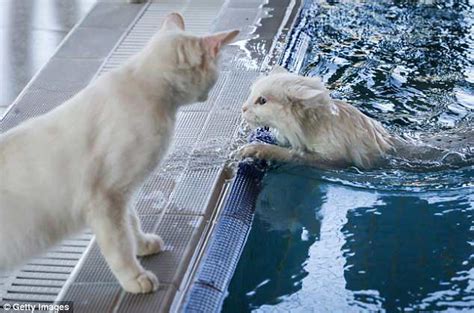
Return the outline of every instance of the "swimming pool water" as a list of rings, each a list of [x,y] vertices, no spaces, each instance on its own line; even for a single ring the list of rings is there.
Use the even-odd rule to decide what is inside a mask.
[[[416,4],[423,1],[373,1],[346,1],[336,4],[319,4],[304,13],[304,24],[299,26],[311,37],[311,44],[304,63],[302,74],[312,76],[321,76],[332,91],[332,96],[349,101],[370,116],[374,117],[393,130],[401,132],[436,132],[456,126],[472,123],[474,104],[474,5],[468,1],[434,1],[436,5]]]
[[[223,312],[329,312],[474,311],[474,213],[473,166],[433,172],[410,172],[394,169],[362,172],[354,168],[338,171],[324,171],[288,164],[273,167],[263,179],[263,190],[258,199],[255,220],[247,243],[229,289]],[[474,4],[470,1],[322,1],[303,13],[300,28],[310,36],[311,44],[303,63],[302,74],[323,77],[334,97],[345,99],[395,132],[410,136],[472,127],[474,102]]]
[[[230,287],[223,312],[376,312],[383,311],[392,312],[425,310],[429,312],[450,309],[474,309],[474,224],[474,195],[471,191],[447,190],[409,193],[405,192],[369,190],[325,182],[318,178],[319,174],[308,169],[283,166],[270,172],[263,180],[263,190],[258,199],[256,217],[247,243]]]

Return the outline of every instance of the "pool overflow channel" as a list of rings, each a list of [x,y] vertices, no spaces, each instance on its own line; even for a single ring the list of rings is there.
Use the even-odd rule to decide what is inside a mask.
[[[160,289],[152,295],[131,295],[123,292],[108,268],[89,231],[66,241],[13,272],[0,274],[0,306],[7,303],[59,303],[63,301],[73,301],[74,312],[212,312],[219,311],[224,299],[226,290],[236,266],[250,229],[258,186],[265,167],[263,163],[241,163],[232,179],[228,156],[240,138],[238,131],[241,123],[240,108],[252,82],[273,64],[283,62],[282,53],[289,42],[291,31],[303,6],[300,0],[273,1],[253,0],[244,1],[232,0],[179,1],[165,0],[138,5],[99,2],[65,39],[51,59],[32,80],[0,120],[0,132],[4,132],[29,118],[46,113],[71,97],[96,77],[116,67],[142,48],[159,27],[163,17],[170,12],[179,11],[185,16],[187,30],[196,34],[239,28],[241,32],[238,43],[224,49],[222,57],[222,73],[207,102],[188,106],[179,112],[174,143],[161,167],[154,172],[137,194],[136,205],[144,230],[160,234],[166,242],[166,250],[159,255],[142,259],[143,266],[157,273],[161,283]],[[295,50],[297,57],[289,67],[301,66],[307,43],[303,37]]]

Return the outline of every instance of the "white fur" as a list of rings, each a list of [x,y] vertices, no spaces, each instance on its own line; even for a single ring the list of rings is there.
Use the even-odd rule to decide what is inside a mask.
[[[185,33],[182,17],[174,12],[166,18],[162,28],[142,51],[122,67],[102,76],[71,99],[46,115],[29,120],[0,136],[0,272],[13,268],[49,247],[68,235],[89,226],[92,230],[107,262],[120,283],[126,291],[137,293],[155,291],[158,287],[158,280],[154,274],[143,269],[135,256],[157,253],[164,247],[160,236],[142,233],[135,210],[128,206],[131,196],[164,156],[172,138],[177,108],[204,99],[218,78],[217,61],[213,53],[236,36],[236,31],[199,38]]]
[[[147,1],[148,0],[98,0],[98,2],[118,2],[135,3],[143,3]]]
[[[251,94],[243,106],[243,117],[250,125],[270,127],[277,131],[280,144],[291,145],[292,151],[280,147],[256,145],[242,148],[241,156],[255,156],[286,161],[301,159],[323,167],[341,167],[351,165],[355,165],[362,168],[369,168],[379,161],[392,149],[392,138],[380,123],[368,117],[352,106],[344,102],[331,99],[328,91],[319,78],[303,77],[290,73],[281,68],[277,67],[269,75],[258,80],[252,87]],[[264,104],[259,104],[257,100],[261,96],[268,101]]]

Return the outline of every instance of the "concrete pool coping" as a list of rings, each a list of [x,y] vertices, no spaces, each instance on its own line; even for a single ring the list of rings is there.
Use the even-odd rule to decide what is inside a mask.
[[[192,269],[197,267],[216,218],[225,189],[226,181],[231,178],[228,162],[228,155],[236,144],[240,122],[240,103],[246,98],[250,85],[275,59],[276,45],[282,44],[295,16],[294,9],[299,7],[300,1],[282,1],[267,6],[260,0],[234,0],[178,1],[166,0],[137,5],[114,3],[98,3],[66,38],[52,58],[31,81],[0,121],[0,133],[31,117],[43,114],[59,105],[84,87],[95,77],[117,66],[143,46],[160,25],[162,17],[172,11],[180,11],[185,15],[188,31],[199,34],[235,28],[242,29],[241,42],[258,41],[265,53],[254,54],[234,44],[225,49],[222,58],[222,73],[207,102],[186,107],[178,115],[174,144],[162,166],[154,172],[138,193],[136,203],[144,230],[163,235],[168,250],[159,255],[142,259],[142,265],[158,274],[162,286],[156,293],[149,295],[130,295],[123,292],[106,265],[91,234],[87,232],[75,238],[67,240],[44,255],[0,279],[0,303],[73,301],[75,312],[118,312],[177,311],[181,309],[181,301],[194,278]]]

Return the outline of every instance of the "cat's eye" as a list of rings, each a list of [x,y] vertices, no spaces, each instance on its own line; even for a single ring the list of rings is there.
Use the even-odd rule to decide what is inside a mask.
[[[259,96],[255,102],[255,104],[264,105],[266,102],[267,104],[267,99],[264,97],[260,96],[260,98]]]

